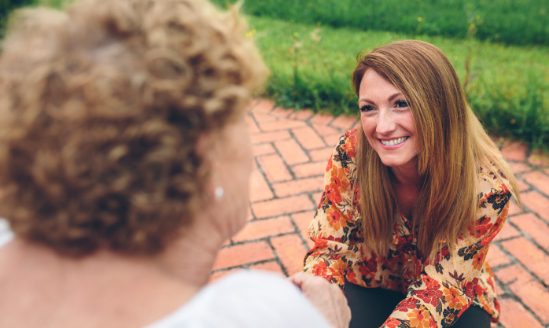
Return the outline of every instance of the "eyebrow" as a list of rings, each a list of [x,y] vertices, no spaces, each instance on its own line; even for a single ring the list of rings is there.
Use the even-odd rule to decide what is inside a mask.
[[[389,97],[388,100],[391,101],[395,98],[399,96],[404,95],[400,92],[397,92]],[[366,98],[361,98],[357,101],[359,102],[363,102],[374,103],[374,104],[376,103]]]

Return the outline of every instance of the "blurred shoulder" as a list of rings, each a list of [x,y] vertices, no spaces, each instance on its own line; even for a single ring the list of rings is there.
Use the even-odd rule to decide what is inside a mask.
[[[239,327],[325,327],[329,326],[321,314],[305,298],[295,286],[281,275],[269,272],[259,271],[240,271],[228,275],[210,284],[202,290],[189,302],[173,314],[150,326],[148,328],[184,327]]]
[[[266,283],[273,286],[284,288],[290,288],[293,292],[298,290],[282,275],[271,272],[256,270],[243,270],[229,275],[211,284],[225,287],[229,287],[234,286],[240,288],[246,288],[246,286],[253,286],[262,285]]]
[[[511,185],[508,179],[494,166],[481,166],[478,170],[478,196],[481,207],[485,207],[487,204],[491,204],[494,209],[501,209],[507,204],[511,197]]]

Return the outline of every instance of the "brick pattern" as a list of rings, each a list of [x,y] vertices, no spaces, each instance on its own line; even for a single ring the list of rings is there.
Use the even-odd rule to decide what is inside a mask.
[[[315,114],[309,110],[295,111],[278,107],[270,100],[260,99],[254,102],[247,118],[250,129],[255,157],[255,170],[252,176],[251,205],[250,221],[244,229],[225,245],[220,253],[211,276],[212,281],[234,270],[243,269],[259,269],[290,275],[301,270],[303,255],[312,245],[307,236],[307,227],[312,218],[321,193],[324,169],[333,148],[344,131],[359,124],[357,117],[335,117],[324,114]],[[502,146],[502,152],[518,178],[521,192],[522,206],[512,203],[507,224],[492,244],[487,259],[495,272],[497,288],[502,307],[501,322],[496,327],[549,327],[549,209],[549,156],[533,152],[523,143],[502,141],[498,143]]]

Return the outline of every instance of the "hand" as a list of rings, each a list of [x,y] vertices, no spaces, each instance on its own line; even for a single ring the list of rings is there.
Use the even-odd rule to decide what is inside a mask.
[[[349,325],[351,317],[351,313],[344,294],[338,286],[330,283],[324,279],[304,272],[299,272],[289,278],[302,292],[307,299],[323,314],[334,327],[339,328],[347,328]]]

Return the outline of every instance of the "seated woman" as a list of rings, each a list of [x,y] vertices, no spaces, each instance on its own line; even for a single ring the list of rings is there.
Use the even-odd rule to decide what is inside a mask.
[[[360,58],[352,76],[360,110],[361,128],[349,131],[340,140],[328,163],[325,178],[325,189],[310,229],[314,246],[306,256],[305,271],[325,278],[344,287],[352,313],[351,327],[490,327],[490,318],[497,319],[499,311],[492,272],[485,259],[490,243],[503,226],[508,212],[510,198],[517,195],[514,178],[494,143],[489,138],[468,104],[453,67],[441,51],[433,45],[419,41],[399,41],[380,47]]]
[[[291,282],[269,273],[240,272],[206,286],[219,247],[245,224],[248,204],[248,186],[252,165],[251,148],[244,117],[252,91],[265,80],[266,70],[252,42],[243,36],[244,27],[236,13],[220,13],[208,2],[197,0],[89,0],[75,4],[66,13],[44,9],[19,11],[4,42],[0,63],[0,215],[6,218],[15,236],[0,248],[0,327],[8,327],[236,327],[347,327],[350,313],[341,290],[322,279],[299,283],[304,295]]]

